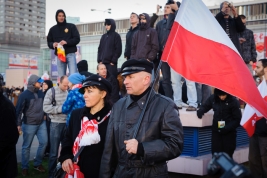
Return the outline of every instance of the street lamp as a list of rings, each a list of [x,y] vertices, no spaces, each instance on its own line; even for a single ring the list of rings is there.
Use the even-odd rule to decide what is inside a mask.
[[[91,11],[100,11],[104,13],[106,12],[110,14],[111,14],[111,10],[113,9],[110,8],[105,10],[91,9]]]

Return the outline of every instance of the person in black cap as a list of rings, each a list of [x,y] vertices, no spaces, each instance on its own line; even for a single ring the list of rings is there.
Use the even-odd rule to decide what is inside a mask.
[[[99,177],[100,163],[103,152],[109,118],[111,112],[110,95],[112,88],[111,84],[105,79],[100,76],[96,75],[92,75],[83,82],[83,86],[78,91],[83,94],[85,100],[86,106],[82,108],[78,109],[72,111],[67,130],[66,130],[64,139],[62,143],[62,148],[59,159],[62,165],[63,170],[70,174],[73,167],[73,163],[72,160],[74,156],[78,151],[80,146],[85,146],[80,155],[78,161],[78,165],[81,171],[84,175],[84,177]],[[90,128],[96,128],[91,130]],[[87,129],[90,132],[86,132]]]
[[[121,70],[122,74],[125,78],[124,82],[128,95],[117,102],[113,106],[108,126],[105,147],[101,162],[100,173],[100,178],[106,178],[111,177],[113,171],[115,170],[114,177],[168,177],[168,170],[166,161],[176,158],[181,154],[183,146],[183,129],[180,121],[178,109],[172,100],[156,93],[152,91],[141,125],[136,138],[133,140],[133,136],[139,116],[144,106],[150,91],[151,75],[153,68],[153,64],[145,59],[138,60],[132,59],[123,63]]]
[[[82,60],[78,62],[77,65],[78,71],[80,74],[86,76],[84,77],[88,77],[94,74],[89,72],[88,71],[88,64],[86,60]]]
[[[16,144],[19,137],[19,133],[17,129],[16,120],[16,113],[15,108],[11,101],[3,95],[3,84],[4,82],[3,77],[0,73],[0,128],[0,169],[1,175],[0,177],[7,178],[12,178],[17,177],[18,170],[17,169],[16,147]]]
[[[108,72],[116,78],[117,78],[117,64],[118,60],[121,55],[122,51],[122,44],[120,35],[116,32],[115,33],[116,28],[116,24],[114,20],[112,19],[105,19],[105,27],[107,31],[108,32],[103,35],[102,35],[98,49],[98,53],[97,62],[105,64],[108,71]]]
[[[80,42],[80,35],[75,25],[70,23],[66,23],[66,17],[65,13],[62,9],[58,9],[56,13],[56,20],[57,24],[50,28],[47,38],[47,43],[49,48],[51,49],[55,49],[55,54],[57,55],[56,50],[57,52],[57,44],[61,44],[65,50],[66,60],[66,62],[62,62],[62,61],[58,59],[57,62],[58,74],[59,78],[62,76],[66,75],[67,64],[71,75],[77,71],[76,62],[76,57],[75,53],[77,49],[76,45]]]

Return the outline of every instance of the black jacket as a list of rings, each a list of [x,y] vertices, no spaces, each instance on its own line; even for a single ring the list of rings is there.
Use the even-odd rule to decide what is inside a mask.
[[[175,19],[176,15],[178,11],[176,11],[176,13],[170,14],[169,13],[168,18],[165,18],[158,22],[156,26],[156,30],[158,34],[159,48],[160,51],[164,51],[163,50],[165,46],[169,35],[173,24]]]
[[[133,30],[132,27],[129,29],[126,35],[126,41],[125,48],[124,57],[126,57],[128,61],[129,58],[130,60],[131,54],[131,48],[133,35],[139,30],[139,23]]]
[[[114,177],[132,178],[141,177],[168,177],[168,171],[166,161],[176,158],[181,154],[183,146],[183,129],[180,120],[177,106],[173,102],[173,101],[161,95],[157,94],[153,91],[141,125],[136,139],[140,143],[142,143],[144,152],[143,157],[133,154],[131,155],[126,152],[124,141],[127,140],[132,139],[136,126],[136,124],[147,97],[148,93],[135,102],[133,100],[129,95],[121,99],[113,105],[113,107],[109,122],[104,150],[101,162],[100,175],[101,178],[107,178],[111,177],[112,171],[115,170]]]
[[[80,35],[75,25],[70,23],[66,23],[66,19],[62,24],[57,21],[57,16],[59,12],[66,13],[62,10],[58,10],[56,13],[56,17],[57,25],[54,26],[50,28],[47,38],[47,42],[48,46],[50,49],[54,49],[53,47],[53,43],[55,42],[59,42],[63,40],[64,40],[68,43],[64,45],[63,46],[65,50],[65,54],[71,53],[75,53],[77,51],[77,47],[76,46],[80,41]],[[66,18],[66,14],[65,17]]]
[[[102,35],[98,49],[98,53],[97,62],[99,63],[101,62],[105,64],[111,64],[109,63],[117,64],[117,62],[122,52],[122,44],[120,35],[116,32],[115,33],[116,28],[116,24],[114,20],[112,19],[108,19],[111,23],[111,28],[106,34]]]
[[[239,33],[239,37],[244,38],[247,40],[241,44],[242,57],[246,64],[247,64],[251,61],[256,62],[257,55],[255,42],[254,38],[253,31],[249,30],[250,29],[245,29],[243,32]]]
[[[110,98],[112,102],[112,103],[116,103],[119,99],[119,86],[117,78],[115,78],[112,74],[111,76],[107,70],[107,74],[106,79],[112,86],[112,92],[110,94]]]
[[[86,107],[74,110],[71,115],[68,128],[67,128],[62,144],[62,148],[59,159],[59,162],[63,163],[66,159],[73,159],[73,154],[72,150],[75,140],[79,133],[81,129],[81,121],[83,117],[83,116],[87,116],[89,120],[98,118],[99,117],[102,119],[106,116],[111,109],[111,106],[106,105],[105,107],[100,110],[100,111],[93,115],[90,114],[90,109]],[[80,167],[82,173],[84,173],[85,177],[90,177],[95,178],[99,177],[99,170],[101,162],[102,153],[103,153],[106,134],[108,123],[109,118],[108,117],[105,121],[98,125],[98,130],[101,140],[98,144],[91,145],[84,148],[79,157],[79,161],[78,164]]]
[[[158,36],[156,30],[150,27],[150,18],[148,14],[144,13],[143,13],[145,16],[147,21],[145,26],[142,26],[142,24],[140,24],[140,28],[134,35],[132,41],[131,55],[131,59],[148,59],[151,61],[153,61],[156,57],[157,53],[159,49],[158,39],[157,36]]]
[[[16,122],[16,113],[14,105],[12,104],[10,100],[5,97],[1,92],[0,94],[0,167],[1,175],[0,177],[16,177],[17,175],[17,169],[16,148],[16,144],[19,137],[19,135]]]
[[[241,56],[242,53],[240,45],[238,33],[240,33],[244,31],[245,30],[245,26],[242,21],[239,15],[238,17],[234,18],[230,17],[228,18],[229,22],[229,28],[231,39],[233,43],[237,49]],[[224,16],[222,12],[219,12],[215,17],[221,26],[224,30],[225,32],[226,28],[226,24]]]
[[[236,132],[236,128],[240,125],[240,121],[242,116],[239,103],[233,96],[229,95],[227,95],[227,97],[223,102],[216,94],[212,94],[203,105],[201,105],[200,109],[197,111],[199,115],[203,115],[211,109],[213,109],[214,113],[213,119],[212,130],[212,131],[217,132],[224,134],[231,132]],[[225,121],[225,126],[223,129],[219,129],[218,126],[218,121]]]

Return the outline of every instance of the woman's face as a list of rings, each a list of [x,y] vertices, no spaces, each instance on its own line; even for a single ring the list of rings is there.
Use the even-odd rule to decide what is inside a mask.
[[[90,107],[90,108],[100,104],[104,103],[104,98],[106,95],[106,91],[101,91],[97,88],[92,87],[88,87],[83,90],[85,91],[83,97],[84,95],[85,103],[86,107]]]
[[[44,91],[48,89],[48,85],[44,82],[42,85],[43,92]]]

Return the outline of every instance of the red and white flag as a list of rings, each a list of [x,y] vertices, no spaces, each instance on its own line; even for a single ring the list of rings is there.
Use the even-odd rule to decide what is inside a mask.
[[[264,116],[252,107],[250,105],[246,105],[245,110],[244,110],[240,124],[241,125],[245,128],[247,132],[250,137],[253,136],[255,129],[255,125],[256,121],[262,118]],[[267,84],[265,78],[258,87],[259,92],[260,91],[262,98],[264,98],[265,101],[267,101]]]
[[[230,39],[209,10],[201,0],[183,0],[183,2],[176,17],[162,56],[162,60],[168,63],[172,69],[189,80],[209,85],[220,89],[243,100],[261,113],[267,118],[267,103],[263,100],[248,69],[239,53]]]

